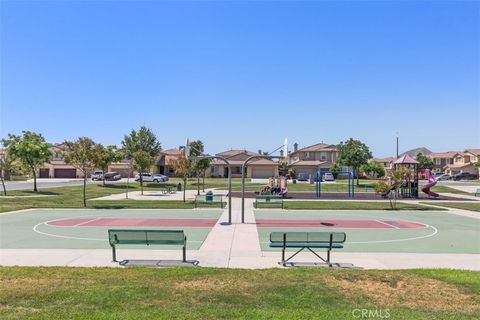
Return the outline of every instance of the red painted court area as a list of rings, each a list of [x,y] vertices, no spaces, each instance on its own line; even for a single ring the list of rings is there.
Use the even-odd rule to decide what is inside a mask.
[[[295,220],[287,219],[283,220],[275,219],[258,219],[256,223],[258,227],[290,227],[294,228],[301,227],[321,227],[344,228],[354,228],[393,229],[426,228],[426,225],[419,223],[404,221],[369,220]]]
[[[213,227],[217,221],[216,219],[171,219],[149,218],[71,218],[73,219],[56,220],[47,222],[47,225],[69,227],[167,227],[171,226],[176,227]]]

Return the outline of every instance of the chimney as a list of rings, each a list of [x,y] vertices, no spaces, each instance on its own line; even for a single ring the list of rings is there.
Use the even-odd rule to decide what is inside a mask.
[[[293,148],[294,146],[294,152],[298,151],[298,143],[294,143]]]

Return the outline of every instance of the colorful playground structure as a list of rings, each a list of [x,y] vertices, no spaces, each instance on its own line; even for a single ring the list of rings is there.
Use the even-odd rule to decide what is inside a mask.
[[[430,169],[425,169],[425,171],[424,172],[428,181],[428,183],[420,190],[425,193],[430,197],[433,197],[436,198],[440,195],[430,190],[431,188],[437,184],[437,180],[433,176]]]
[[[321,197],[321,186],[322,176],[326,173],[331,173],[337,176],[340,175],[346,175],[348,176],[347,189],[348,197],[354,198],[355,194],[355,190],[354,175],[352,171],[340,171],[336,172],[328,171],[317,171],[316,178],[315,177],[316,191],[316,197],[319,198]]]
[[[288,191],[287,184],[287,180],[285,176],[280,176],[278,177],[273,177],[269,178],[268,184],[262,187],[261,191],[260,192],[261,195],[277,195],[285,197],[287,195]]]

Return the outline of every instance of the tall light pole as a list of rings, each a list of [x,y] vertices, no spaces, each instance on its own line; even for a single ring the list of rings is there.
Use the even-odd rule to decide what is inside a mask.
[[[397,137],[396,138],[396,157],[398,160],[399,156],[399,141],[398,132],[396,132]]]
[[[241,204],[241,222],[244,223],[244,218],[245,198],[245,173],[248,162],[252,160],[253,159],[259,158],[266,159],[278,159],[283,158],[279,156],[259,155],[253,155],[246,159],[242,165],[242,183]]]

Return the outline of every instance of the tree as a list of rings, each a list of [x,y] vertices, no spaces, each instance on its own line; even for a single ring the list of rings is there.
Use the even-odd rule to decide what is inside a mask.
[[[367,164],[368,160],[372,158],[372,155],[367,145],[358,140],[353,140],[355,139],[351,138],[345,142],[341,142],[337,147],[339,157],[337,160],[340,164],[352,167],[354,172],[357,177],[357,186],[359,185],[358,172],[359,169],[362,165]]]
[[[329,169],[333,174],[335,179],[337,179],[338,174],[337,172],[341,171],[341,169],[339,165],[335,162],[333,162],[331,167]]]
[[[183,191],[183,200],[185,203],[186,199],[186,194],[187,180],[190,175],[191,175],[192,171],[192,164],[190,160],[189,160],[182,154],[178,159],[169,161],[169,165],[175,170],[177,176],[181,178],[183,181],[184,186]]]
[[[143,184],[142,173],[145,173],[154,163],[161,149],[161,145],[156,136],[149,128],[142,126],[137,133],[137,130],[132,130],[129,135],[125,135],[122,143],[122,147],[125,157],[131,161],[134,169],[138,171],[140,179],[141,193],[143,196]]]
[[[377,161],[376,161],[372,159],[365,164],[361,166],[361,170],[367,174],[368,175],[376,177],[381,177],[385,176],[385,170],[383,166]]]
[[[434,164],[433,160],[429,157],[420,153],[418,153],[416,157],[416,159],[419,163],[419,168],[422,169],[428,169],[432,170],[434,168]]]
[[[29,131],[22,131],[22,135],[18,136],[10,133],[7,138],[2,140],[2,143],[5,148],[5,152],[12,157],[12,160],[18,160],[23,167],[27,170],[30,171],[33,176],[34,182],[34,192],[38,192],[37,185],[37,178],[36,173],[40,167],[50,160],[52,154],[50,150],[51,144],[47,143],[42,135]]]
[[[122,158],[114,145],[104,146],[98,143],[95,147],[95,153],[94,163],[95,167],[102,170],[102,184],[105,185],[105,172],[108,171],[108,166],[113,163],[121,160]]]
[[[286,161],[282,161],[279,165],[279,174],[282,176],[287,176],[288,174],[289,169],[288,164],[288,162]]]
[[[73,166],[77,169],[81,171],[83,175],[83,206],[86,207],[86,184],[88,176],[95,168],[96,151],[97,147],[96,143],[92,139],[85,137],[81,137],[74,141],[65,141],[64,158],[65,163],[69,164]]]
[[[205,192],[205,179],[206,171],[210,166],[211,159],[194,159],[196,160],[191,160],[192,172],[196,174],[197,178],[197,194],[200,194],[200,184],[199,180],[201,175],[203,176],[203,180],[202,187]],[[201,140],[197,140],[190,143],[190,156],[197,157],[203,154],[204,150],[204,145]]]
[[[16,163],[12,157],[5,152],[3,155],[0,155],[0,179],[2,184],[4,196],[7,196],[7,192],[5,184],[5,180],[8,180],[10,175],[17,169],[17,167]]]

